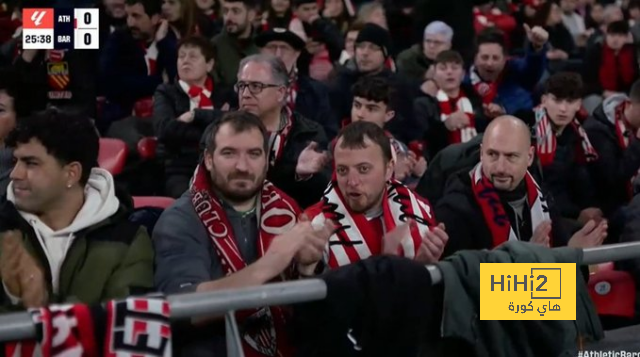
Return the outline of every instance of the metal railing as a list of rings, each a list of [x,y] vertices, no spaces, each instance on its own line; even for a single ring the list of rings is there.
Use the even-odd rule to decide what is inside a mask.
[[[268,284],[254,287],[173,295],[167,297],[171,307],[171,320],[180,320],[197,316],[206,316],[225,315],[227,350],[227,355],[234,357],[244,357],[240,337],[235,317],[235,311],[266,306],[283,305],[320,300],[325,298],[327,293],[327,287],[324,281],[319,279],[308,279],[299,281]],[[587,265],[636,258],[640,258],[640,242],[616,244],[584,249],[583,264]],[[36,338],[35,326],[29,313],[25,312],[0,314],[0,342]],[[443,280],[440,270],[434,265],[426,266],[431,275],[432,283],[437,284]]]

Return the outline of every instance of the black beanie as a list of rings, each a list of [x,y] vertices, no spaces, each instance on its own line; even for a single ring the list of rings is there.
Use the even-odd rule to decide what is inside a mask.
[[[363,42],[370,42],[380,47],[385,57],[388,57],[389,55],[391,44],[391,40],[389,32],[385,29],[378,25],[371,23],[367,23],[359,32],[357,38],[355,42],[357,44]]]

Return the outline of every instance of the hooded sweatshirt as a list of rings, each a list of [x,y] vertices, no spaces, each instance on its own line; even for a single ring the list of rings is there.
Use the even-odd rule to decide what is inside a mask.
[[[85,188],[85,202],[70,225],[58,231],[54,231],[33,214],[18,210],[19,214],[31,225],[46,256],[51,270],[53,292],[58,294],[60,270],[70,247],[75,239],[75,234],[108,218],[115,214],[121,205],[115,194],[115,187],[112,175],[106,170],[99,168],[93,168]],[[13,181],[7,188],[7,199],[15,203],[15,197],[13,193]],[[11,295],[5,287],[5,291],[14,304],[20,300]]]

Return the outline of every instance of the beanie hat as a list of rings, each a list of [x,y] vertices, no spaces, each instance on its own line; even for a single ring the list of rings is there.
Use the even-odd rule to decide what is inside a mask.
[[[367,23],[360,31],[355,42],[357,44],[363,42],[370,42],[380,47],[385,57],[388,57],[389,55],[391,44],[391,38],[389,32],[385,29],[375,24],[371,23]]]

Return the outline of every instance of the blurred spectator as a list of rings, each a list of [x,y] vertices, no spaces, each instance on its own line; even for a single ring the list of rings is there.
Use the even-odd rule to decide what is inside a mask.
[[[0,196],[5,194],[10,180],[9,176],[13,166],[13,150],[6,145],[5,141],[8,135],[15,127],[18,119],[27,116],[31,110],[31,106],[28,99],[28,90],[17,72],[11,67],[0,68]]]
[[[290,78],[287,99],[287,105],[293,110],[321,125],[330,140],[338,133],[338,122],[333,116],[329,99],[328,89],[326,85],[309,77],[308,75],[302,74],[298,71],[297,64],[301,52],[305,50],[305,43],[299,35],[285,28],[274,28],[264,32],[256,37],[256,44],[261,48],[261,52],[275,56],[281,59],[286,67]]]
[[[221,115],[220,109],[229,101],[229,93],[225,93],[223,89],[216,88],[214,81],[208,74],[214,67],[214,50],[208,39],[198,36],[184,38],[179,45],[178,54],[178,82],[171,84],[162,84],[157,90],[154,96],[154,122],[155,132],[160,144],[160,156],[164,160],[165,172],[165,192],[168,196],[178,198],[188,189],[190,180],[200,157],[199,143],[203,133],[208,125]]]
[[[358,22],[354,22],[349,28],[345,36],[345,46],[341,53],[339,64],[344,66],[354,57],[355,53],[355,42],[359,33],[359,31],[363,28],[364,24]]]
[[[538,7],[535,17],[533,21],[533,25],[543,27],[549,34],[549,38],[550,48],[547,52],[547,59],[554,61],[563,61],[568,59],[574,52],[576,48],[573,36],[565,26],[562,20],[562,13],[560,8],[556,3],[549,1]]]
[[[595,2],[590,6],[589,11],[585,17],[585,25],[588,30],[595,30],[599,29],[602,24],[604,20],[604,5],[599,2]]]
[[[431,68],[435,59],[440,52],[450,49],[454,35],[453,29],[441,21],[431,22],[425,29],[423,41],[400,53],[397,58],[398,72],[409,77],[419,79],[429,79],[433,77],[433,68]]]
[[[196,21],[198,28],[198,32],[200,35],[211,39],[216,35],[220,33],[222,29],[222,18],[220,14],[220,4],[221,0],[195,0],[195,4],[199,10],[196,13]]]
[[[294,13],[295,17],[294,22],[301,23],[305,35],[307,43],[306,47],[311,57],[309,68],[309,74],[312,78],[322,81],[326,80],[333,67],[333,63],[338,61],[341,53],[344,48],[344,40],[342,34],[334,22],[329,19],[325,19],[321,17],[319,7],[316,0],[294,0]],[[295,29],[291,30],[298,33]]]
[[[577,116],[581,106],[581,100],[584,87],[579,74],[567,72],[560,72],[553,75],[546,81],[541,105],[534,109],[536,142],[537,154],[543,171],[544,185],[550,192],[561,215],[566,218],[576,220],[583,226],[590,219],[602,220],[602,211],[595,207],[595,188],[589,175],[588,168],[599,158]]]
[[[5,143],[14,150],[15,163],[6,197],[0,203],[0,212],[3,218],[1,270],[3,287],[0,291],[1,306],[20,306],[24,308],[35,308],[50,304],[77,302],[96,304],[110,300],[145,294],[153,288],[153,247],[145,229],[127,221],[132,205],[131,198],[117,194],[113,179],[109,172],[97,167],[99,144],[98,134],[90,119],[84,116],[69,115],[56,109],[52,109],[27,118],[22,118]],[[10,264],[9,257],[16,260]]]
[[[629,24],[625,21],[618,21],[610,24],[607,29],[607,33],[603,41],[599,41],[589,48],[585,57],[583,75],[586,87],[586,97],[584,103],[585,109],[590,113],[605,99],[617,93],[627,93],[638,76],[638,60],[635,46],[629,42]]]
[[[122,29],[126,27],[127,14],[125,10],[125,0],[103,0],[101,4],[102,4],[102,8],[100,26],[106,29],[105,34],[107,36],[117,30]]]
[[[292,0],[267,0],[267,9],[262,16],[262,30],[264,31],[271,28],[288,28],[293,18]]]
[[[203,21],[207,18],[201,16],[202,13],[195,3],[195,0],[162,0],[162,15],[163,21],[167,21],[177,40],[195,34],[199,34],[205,36],[211,36],[213,35],[208,21]]]
[[[584,18],[576,12],[578,0],[560,0],[560,7],[562,11],[562,21],[564,25],[569,31],[574,38],[575,43],[580,47],[584,47],[588,36],[586,29]]]
[[[422,97],[415,100],[414,105],[415,115],[426,127],[425,136],[428,158],[433,158],[440,151],[448,145],[469,141],[486,127],[486,118],[484,118],[482,101],[473,88],[469,83],[462,83],[465,75],[463,59],[459,53],[451,50],[440,52],[436,58],[434,65],[434,81],[438,88],[434,96]]]
[[[512,33],[517,26],[514,18],[510,14],[505,13],[496,6],[495,1],[490,1],[489,3],[478,6],[474,8],[474,27],[477,34],[488,28],[494,28],[502,31],[505,37],[505,45],[508,51],[511,46],[509,41]]]
[[[632,183],[637,176],[640,165],[640,82],[636,81],[631,88],[629,96],[621,94],[613,95],[606,99],[601,105],[597,107],[592,116],[585,122],[584,127],[594,147],[598,153],[599,159],[591,166],[591,174],[596,185],[596,194],[599,205],[607,216],[613,213],[622,206],[627,204],[632,197],[633,191]]]
[[[224,30],[212,40],[215,47],[215,55],[214,78],[216,85],[226,88],[230,88],[234,85],[238,71],[238,65],[241,59],[245,57],[259,52],[259,48],[255,45],[254,38],[256,32],[252,24],[256,16],[257,9],[254,0],[227,0],[222,2],[222,11],[224,22]]]
[[[346,34],[350,26],[351,21],[355,15],[355,9],[350,0],[324,0],[322,11],[322,17],[332,20],[342,35]]]
[[[247,57],[241,61],[236,86],[241,110],[245,110],[258,116],[270,134],[270,145],[268,179],[297,201],[301,207],[306,207],[318,201],[330,178],[330,168],[326,166],[328,159],[326,151],[328,140],[321,126],[290,109],[286,104],[289,81],[289,73],[281,59],[270,55],[260,54]]]
[[[606,35],[608,27],[611,23],[624,20],[624,15],[619,5],[613,4],[609,4],[604,8],[603,13],[603,19],[599,27],[595,29],[588,39],[587,44],[587,49],[591,48],[595,44],[602,40]]]
[[[630,30],[634,39],[635,44],[640,42],[640,0],[632,0],[629,4],[628,10],[630,19],[629,20],[631,28]]]
[[[381,3],[377,2],[371,2],[361,6],[358,11],[356,21],[362,23],[372,23],[377,25],[387,30],[388,30],[388,24],[386,14],[384,7]]]
[[[177,50],[174,36],[168,36],[169,31],[167,21],[161,26],[161,11],[160,4],[154,0],[126,0],[125,9],[127,13],[127,29],[114,32],[110,37],[101,55],[99,74],[107,100],[105,107],[105,122],[99,125],[100,131],[105,132],[112,122],[131,116],[142,117],[150,117],[152,113],[152,97],[158,85],[164,82],[173,82],[177,74],[176,66],[177,58]]]
[[[379,76],[387,79],[395,91],[391,105],[396,114],[396,120],[389,124],[388,130],[402,142],[409,142],[422,139],[422,128],[414,121],[412,107],[413,99],[419,95],[419,82],[411,82],[385,67],[385,62],[389,55],[389,49],[391,45],[388,31],[377,25],[370,23],[365,25],[358,35],[355,46],[355,69],[344,68],[340,69],[330,87],[331,101],[335,116],[340,121],[349,118],[353,99],[350,89],[355,82],[362,76]]]
[[[506,114],[513,114],[521,110],[530,110],[533,106],[531,92],[540,79],[546,67],[546,57],[548,33],[541,27],[528,28],[526,24],[528,43],[524,58],[507,58],[504,45],[504,36],[499,32],[493,29],[487,29],[477,36],[477,50],[474,63],[470,70],[466,81],[471,83],[478,95],[482,98],[485,116],[490,120],[498,116]]]

